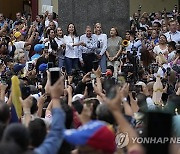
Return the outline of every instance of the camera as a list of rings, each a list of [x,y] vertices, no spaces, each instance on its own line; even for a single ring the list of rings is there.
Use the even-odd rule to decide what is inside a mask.
[[[132,47],[131,50],[133,52],[132,55],[136,56],[137,54],[137,52],[138,48],[134,47]]]
[[[72,70],[71,76],[73,76],[73,81],[71,82],[75,83],[76,86],[80,80],[81,81],[83,77],[83,72],[81,70],[75,69],[76,70]]]
[[[121,71],[125,73],[126,74],[129,72],[133,72],[133,64],[128,63],[126,64],[121,67]]]
[[[152,74],[157,73],[159,66],[158,68],[158,64],[154,63],[152,63],[149,67],[149,72]]]

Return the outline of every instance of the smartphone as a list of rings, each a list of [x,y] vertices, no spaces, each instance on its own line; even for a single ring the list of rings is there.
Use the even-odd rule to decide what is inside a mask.
[[[108,78],[109,79],[105,79],[103,83],[103,88],[106,92],[106,96],[111,99],[115,97],[116,95],[116,83],[114,79]]]
[[[77,101],[72,102],[72,105],[76,111],[77,111],[80,115],[83,109],[83,106],[81,102],[79,100],[75,100]]]
[[[33,69],[33,63],[28,63],[28,71],[32,71]]]
[[[172,115],[168,113],[156,112],[151,112],[147,113],[147,133],[146,137],[149,138],[155,139],[156,137],[156,142],[159,139],[163,141],[164,141],[165,138],[168,138],[170,140],[172,128]],[[149,143],[145,144],[147,152],[145,153],[150,154],[154,153],[157,154],[161,153],[165,154],[169,154],[169,142],[161,143],[162,142],[154,143],[152,140],[152,143]]]
[[[44,49],[47,50],[50,48],[47,46],[46,45]]]
[[[98,69],[99,65],[99,61],[93,61],[93,69],[96,70]]]
[[[91,73],[90,76],[92,80],[95,79],[96,79],[96,75],[93,73]]]
[[[28,86],[24,87],[22,87],[21,90],[22,99],[26,99],[31,93],[30,87]]]
[[[54,67],[49,69],[50,75],[50,80],[52,86],[60,77],[61,76],[60,69],[59,67]]]
[[[7,84],[7,76],[5,75],[1,75],[1,83],[3,84]]]
[[[48,62],[48,69],[53,68],[53,62]]]

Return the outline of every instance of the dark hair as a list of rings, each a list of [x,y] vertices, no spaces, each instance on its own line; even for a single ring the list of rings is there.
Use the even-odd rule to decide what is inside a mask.
[[[168,42],[167,39],[166,35],[162,34],[161,35],[160,33],[159,38],[162,36],[164,36],[166,40],[166,44]]]
[[[37,105],[37,101],[33,96],[32,101],[31,114],[35,114],[33,113],[37,112],[38,108]]]
[[[40,19],[43,19],[44,18],[43,15],[36,15],[40,17]]]
[[[23,124],[18,123],[15,123],[8,125],[4,132],[2,139],[2,141],[10,143],[8,142],[14,142],[21,147],[23,151],[26,151],[28,147],[29,143],[29,133],[25,126],[21,125]]]
[[[66,100],[61,99],[61,104],[62,108],[64,111],[66,115],[66,118],[65,125],[67,129],[70,129],[73,121],[73,112],[71,108],[65,101]]]
[[[176,48],[176,42],[172,41],[170,41],[169,43],[168,41],[168,46],[173,48],[174,51]]]
[[[70,25],[72,24],[74,26],[74,30],[73,35],[77,36],[77,34],[75,26],[73,23],[69,23],[67,27],[67,35],[69,35],[69,31],[68,30]]]
[[[38,118],[34,120],[29,123],[29,127],[27,128],[29,128],[30,138],[30,142],[31,146],[36,147],[38,147],[43,141],[46,135],[46,126],[43,120]]]
[[[159,22],[155,22],[152,24],[157,24],[160,29],[161,25]]]
[[[0,101],[0,122],[5,123],[3,124],[7,123],[7,122],[10,118],[10,113],[9,106],[4,102]]]
[[[46,33],[48,38],[49,34],[50,36],[50,31],[53,30],[55,34],[55,30],[53,29],[48,29]]]
[[[108,65],[106,69],[110,69],[112,72],[113,74],[114,72],[114,67],[111,65],[109,65],[109,67]]]
[[[1,154],[23,154],[23,152],[21,148],[16,144],[12,142],[8,143],[10,142],[1,142],[0,145],[0,150]]]
[[[100,104],[97,108],[96,112],[97,116],[97,119],[100,120],[107,122],[111,124],[114,124],[115,122],[114,118],[112,114],[108,108],[107,105],[103,104]]]
[[[144,93],[139,93],[137,96],[137,103],[139,107],[139,110],[143,112],[146,111],[147,111],[148,107],[147,105],[146,98],[147,98],[146,95],[142,94]]]

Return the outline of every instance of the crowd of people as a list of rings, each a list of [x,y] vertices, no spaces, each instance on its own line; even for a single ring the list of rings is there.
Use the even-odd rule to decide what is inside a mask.
[[[88,25],[84,28],[85,34],[78,37],[74,23],[68,23],[66,31],[59,27],[55,13],[52,14],[47,12],[43,15],[37,15],[35,21],[32,21],[31,14],[16,13],[16,21],[5,18],[2,12],[0,15],[0,154],[21,154],[26,153],[49,154],[70,154],[123,154],[168,153],[175,154],[180,153],[180,148],[179,144],[171,144],[167,142],[163,144],[141,144],[136,142],[131,138],[140,137],[179,137],[180,133],[180,90],[180,15],[176,5],[174,10],[168,14],[165,10],[154,13],[140,12],[134,13],[130,20],[130,26],[124,34],[119,34],[118,29],[112,25],[109,34],[104,34],[102,23],[97,23],[92,27]],[[128,144],[123,145],[128,136]]]

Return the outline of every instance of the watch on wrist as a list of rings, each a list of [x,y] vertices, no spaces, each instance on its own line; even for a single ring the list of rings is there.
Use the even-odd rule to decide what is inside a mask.
[[[122,97],[122,102],[127,102],[127,98],[125,96],[123,99]]]

